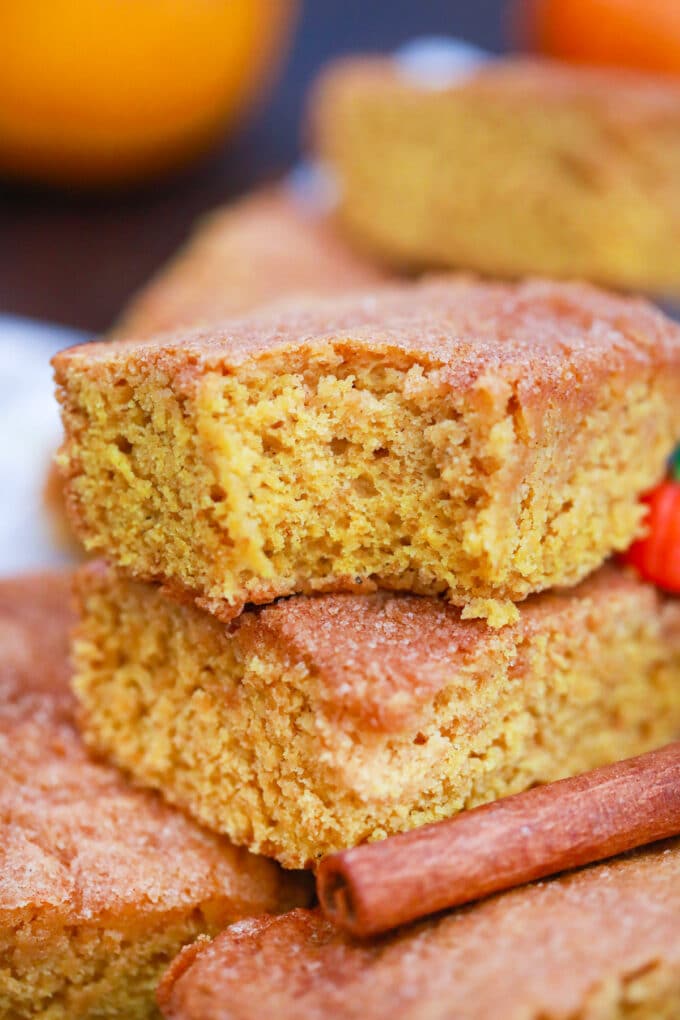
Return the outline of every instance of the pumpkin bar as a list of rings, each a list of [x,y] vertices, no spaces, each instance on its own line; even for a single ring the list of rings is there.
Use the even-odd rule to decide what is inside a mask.
[[[316,911],[297,910],[277,918],[250,919],[233,925],[211,943],[203,942],[184,950],[161,982],[159,1000],[165,1020],[254,1020],[266,1014],[289,1020],[359,1020],[366,1016],[411,1020],[499,1020],[578,1018],[582,1020],[672,1020],[680,1015],[680,841],[675,840],[552,880],[520,889],[374,941],[351,942]]]
[[[80,618],[74,640],[75,684],[86,741],[97,751],[213,829],[292,868],[310,866],[329,852],[448,817],[465,808],[651,749],[680,734],[680,606],[616,567],[606,567],[575,589],[535,596],[522,604],[517,624],[493,631],[482,621],[461,621],[459,610],[437,599],[389,593],[298,596],[258,609],[248,609],[231,625],[168,597],[158,586],[130,581],[98,563],[80,571],[77,583]]]
[[[464,268],[496,276],[544,275],[583,278],[618,288],[680,294],[680,83],[672,76],[656,76],[616,69],[595,69],[521,57],[491,60],[438,79],[416,74],[405,60],[371,57],[342,60],[328,71],[319,84],[311,109],[316,152],[336,173],[341,199],[337,216],[351,239],[392,266]]]
[[[0,963],[0,1015],[15,1020],[39,1016],[51,1020],[105,1017],[133,1020],[155,1017],[154,988],[161,972],[182,945],[250,914],[287,909],[306,900],[298,878],[202,830],[152,794],[133,789],[113,768],[90,761],[74,726],[74,703],[69,687],[68,632],[72,622],[69,575],[44,574],[0,582]]]
[[[80,345],[54,358],[66,438],[60,457],[72,520],[85,544],[143,580],[161,580],[169,589],[228,620],[249,603],[266,603],[281,595],[339,590],[402,589],[425,595],[443,594],[470,616],[486,617],[496,627],[517,618],[514,603],[535,591],[579,581],[637,535],[644,512],[639,496],[660,478],[680,431],[680,329],[649,304],[608,295],[585,285],[540,282],[504,286],[447,278],[289,306],[228,322],[218,328],[147,339]]]
[[[339,293],[379,283],[385,275],[367,259],[351,250],[334,231],[311,187],[308,197],[296,195],[292,188],[283,185],[257,191],[230,205],[219,208],[200,221],[185,247],[130,301],[114,331],[115,335],[141,336],[240,315],[272,301],[294,295],[319,295]]]

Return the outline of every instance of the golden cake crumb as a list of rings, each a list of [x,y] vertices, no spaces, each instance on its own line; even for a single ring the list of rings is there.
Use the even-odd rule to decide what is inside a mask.
[[[157,1016],[153,993],[159,974],[178,950],[202,933],[215,933],[236,919],[264,911],[280,910],[305,901],[303,887],[295,876],[288,877],[272,864],[205,832],[155,796],[132,788],[114,769],[90,761],[73,724],[74,703],[68,685],[68,632],[72,622],[69,574],[44,574],[0,582],[0,957],[0,1016],[9,1020],[92,1020],[110,1018],[133,1020]]]
[[[143,579],[159,580],[228,620],[246,605],[300,592],[385,588],[440,595],[502,624],[515,615],[509,603],[551,586],[576,583],[637,535],[644,510],[638,497],[664,474],[666,459],[680,434],[680,330],[649,304],[611,296],[586,286],[533,281],[508,287],[449,278],[297,305],[226,323],[220,328],[143,340],[83,345],[57,355],[55,365],[66,436],[61,456],[73,522],[86,545]]]
[[[680,606],[618,569],[605,568],[574,590],[534,596],[520,606],[517,624],[493,631],[482,620],[462,622],[458,610],[437,599],[385,593],[299,596],[244,613],[231,627],[190,605],[180,605],[153,585],[133,582],[98,564],[80,572],[78,584],[81,619],[74,638],[75,686],[85,735],[91,746],[215,830],[290,867],[310,866],[326,853],[451,816],[462,809],[653,748],[680,734]]]
[[[276,300],[340,293],[380,283],[387,274],[347,246],[331,227],[327,215],[296,200],[286,185],[256,191],[236,202],[213,211],[198,224],[185,246],[128,304],[110,337],[141,336],[186,326],[216,322],[235,315],[241,315]],[[64,482],[55,464],[51,466],[45,482],[44,499],[54,526],[56,540],[72,552],[79,550],[66,512]]]
[[[367,1017],[389,1017],[395,1020],[668,1020],[680,1017],[680,841],[676,840],[540,884],[535,884],[408,928],[380,940],[352,942],[315,911],[297,910],[277,918],[259,918],[235,924],[213,941],[185,949],[169,970],[159,987],[159,1000],[165,1020],[257,1020],[264,1015],[283,1020],[363,1020]]]

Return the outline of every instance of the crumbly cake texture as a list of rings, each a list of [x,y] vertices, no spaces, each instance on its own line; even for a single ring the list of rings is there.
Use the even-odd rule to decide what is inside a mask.
[[[215,933],[236,919],[305,902],[298,876],[286,876],[270,861],[258,858],[204,831],[153,795],[132,788],[113,768],[90,761],[73,723],[74,700],[69,689],[68,632],[72,622],[69,575],[47,574],[0,582],[0,932],[0,1016],[18,1020],[94,1020],[99,1017],[135,1020],[157,1016],[153,993],[159,974],[182,946],[204,933]]]
[[[615,287],[659,293],[680,293],[680,255],[676,241],[680,222],[680,84],[670,76],[657,77],[610,69],[593,69],[522,58],[489,61],[438,89],[424,87],[388,58],[356,58],[340,62],[323,76],[312,104],[313,135],[318,153],[335,171],[342,196],[338,216],[352,240],[394,266],[459,267],[498,276],[542,275],[584,278]]]
[[[246,605],[297,592],[400,589],[428,595],[444,593],[470,616],[485,616],[495,626],[517,618],[513,602],[547,587],[577,583],[615,550],[625,549],[639,529],[643,509],[638,497],[664,474],[666,459],[680,434],[680,329],[650,305],[605,294],[585,285],[532,281],[518,285],[494,285],[448,278],[300,305],[229,322],[220,329],[135,341],[81,345],[54,358],[66,437],[60,456],[74,525],[86,545],[143,579],[157,579],[227,620]]]
[[[234,925],[213,941],[186,949],[174,963],[160,985],[159,1000],[165,1020],[253,1020],[264,1015],[286,1020],[361,1020],[365,1017],[390,1017],[396,1020],[573,1020],[675,1020],[680,1014],[680,842],[676,840],[549,881],[529,886],[409,928],[381,940],[352,942],[315,911],[297,910],[277,918],[251,919]]]
[[[347,246],[330,224],[328,216],[314,206],[313,201],[297,200],[283,184],[252,193],[241,200],[212,212],[197,226],[184,248],[130,301],[110,337],[144,336],[185,326],[220,321],[274,301],[345,292],[383,282],[387,274]],[[74,552],[79,550],[66,512],[63,478],[54,465],[46,478],[44,494],[58,543]]]
[[[233,204],[216,210],[200,222],[187,244],[127,306],[113,335],[143,336],[184,326],[217,321],[243,314],[272,301],[293,296],[334,294],[379,283],[386,275],[369,260],[351,249],[335,232],[327,215],[294,196],[289,189],[282,185],[256,192]]]
[[[532,597],[522,605],[518,624],[494,631],[481,621],[461,621],[459,611],[439,600],[398,594],[297,596],[260,609],[245,611],[231,627],[192,606],[178,604],[152,585],[131,581],[98,564],[82,569],[77,581],[81,619],[74,638],[75,686],[85,736],[92,747],[215,830],[290,867],[311,866],[328,852],[448,817],[465,808],[654,748],[680,734],[680,606],[616,568],[606,568],[574,590]]]

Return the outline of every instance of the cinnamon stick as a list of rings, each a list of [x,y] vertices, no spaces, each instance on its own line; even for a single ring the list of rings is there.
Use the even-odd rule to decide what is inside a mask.
[[[580,775],[543,786],[461,813],[454,818],[329,856],[320,863],[317,874],[317,894],[327,917],[354,936],[375,935],[431,913],[598,860],[680,833],[680,741],[661,749]]]

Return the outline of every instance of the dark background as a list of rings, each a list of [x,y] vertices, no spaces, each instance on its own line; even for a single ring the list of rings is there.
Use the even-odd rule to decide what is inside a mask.
[[[284,171],[299,154],[300,123],[306,91],[323,63],[336,54],[359,50],[388,51],[417,35],[446,34],[459,36],[498,52],[508,37],[503,17],[507,0],[305,0],[295,43],[283,77],[261,111],[245,129],[191,170],[133,193],[87,197],[0,186],[0,311],[37,317],[93,331],[106,329],[128,296],[178,247],[198,213]]]

